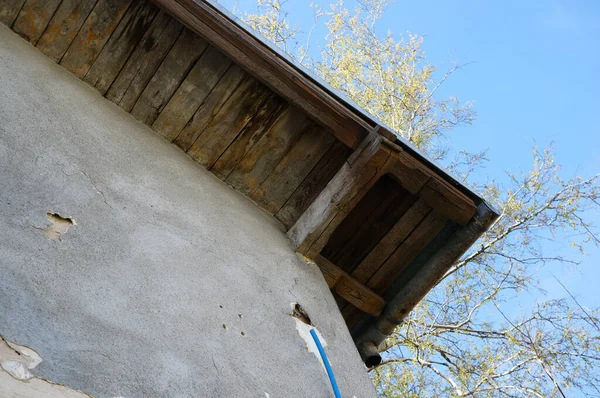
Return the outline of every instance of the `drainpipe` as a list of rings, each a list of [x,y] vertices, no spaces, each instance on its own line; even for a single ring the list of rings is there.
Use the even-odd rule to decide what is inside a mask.
[[[448,270],[477,240],[492,224],[498,217],[497,213],[483,201],[478,207],[475,215],[468,224],[458,229],[439,250],[432,255],[407,285],[403,287],[397,295],[387,303],[379,317],[372,322],[364,332],[355,339],[356,344],[362,359],[369,368],[381,364],[381,358],[378,347],[389,336],[416,305],[435,285],[445,274]]]

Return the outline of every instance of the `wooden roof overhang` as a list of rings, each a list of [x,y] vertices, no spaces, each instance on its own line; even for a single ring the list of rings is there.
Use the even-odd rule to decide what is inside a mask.
[[[278,219],[285,227],[295,249],[320,266],[362,354],[364,343],[377,344],[437,282],[455,258],[463,254],[499,213],[400,137],[255,34],[211,0],[54,0],[0,0],[0,21],[31,42],[38,49],[190,155],[196,161]]]
[[[280,95],[299,108],[334,135],[339,141],[354,150],[351,155],[316,199],[289,230],[288,234],[296,250],[315,262],[320,266],[329,285],[338,296],[350,327],[357,324],[361,313],[378,317],[385,306],[387,290],[415,257],[448,225],[465,225],[472,219],[483,199],[449,175],[412,146],[333,89],[310,74],[274,46],[270,44],[213,1],[205,0],[154,0],[191,29],[206,38],[221,49],[237,63]],[[411,198],[412,204],[357,266],[343,268],[331,261],[323,252],[333,235],[378,181],[388,174],[398,183],[396,188]],[[347,307],[348,303],[360,311]],[[343,231],[350,235],[355,231]]]

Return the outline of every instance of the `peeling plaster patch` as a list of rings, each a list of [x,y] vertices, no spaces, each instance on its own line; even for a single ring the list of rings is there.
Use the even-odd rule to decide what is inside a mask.
[[[265,398],[270,398],[270,394],[266,392],[265,393]]]
[[[25,397],[48,398],[89,398],[90,396],[74,389],[39,378],[35,377],[30,371],[42,362],[42,358],[32,349],[9,342],[0,335],[0,397]]]
[[[50,239],[60,241],[62,235],[66,233],[71,226],[77,225],[74,219],[70,217],[64,217],[56,213],[52,213],[48,212],[47,216],[51,224],[46,228],[40,228],[46,235]]]
[[[296,328],[301,338],[306,342],[307,350],[315,355],[321,364],[324,371],[326,371],[326,369],[316,344],[310,332],[313,328],[314,329],[323,347],[327,347],[327,343],[318,330],[310,324],[310,319],[306,313],[298,303],[291,303],[292,313],[291,315],[296,322]]]
[[[11,343],[0,337],[0,367],[13,377],[19,380],[28,380],[33,377],[33,376],[29,370],[33,369],[42,362],[42,358],[34,351],[26,347]]]

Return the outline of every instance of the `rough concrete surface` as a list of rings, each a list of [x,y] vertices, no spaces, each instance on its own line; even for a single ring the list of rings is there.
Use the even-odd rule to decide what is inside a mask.
[[[327,351],[344,397],[373,397],[375,393],[337,307],[318,269],[295,256],[279,223],[192,161],[189,157],[45,57],[3,25],[0,29],[0,333],[7,341],[33,349],[43,360],[31,371],[35,376],[99,397],[332,397],[329,381],[321,365],[298,333],[289,303],[299,301],[328,343]]]

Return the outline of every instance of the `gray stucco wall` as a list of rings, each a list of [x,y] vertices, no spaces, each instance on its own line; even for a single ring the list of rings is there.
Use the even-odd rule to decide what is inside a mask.
[[[199,166],[180,151],[48,59],[5,27],[0,25],[0,334],[8,341],[32,348],[44,359],[31,373],[99,397],[332,397],[327,375],[296,329],[296,322],[290,315],[290,302],[300,302],[328,344],[327,350],[344,397],[371,397],[376,395],[334,300],[317,267],[295,256],[279,223]],[[51,240],[43,231],[50,223],[47,212],[73,217],[76,223],[59,240]]]

